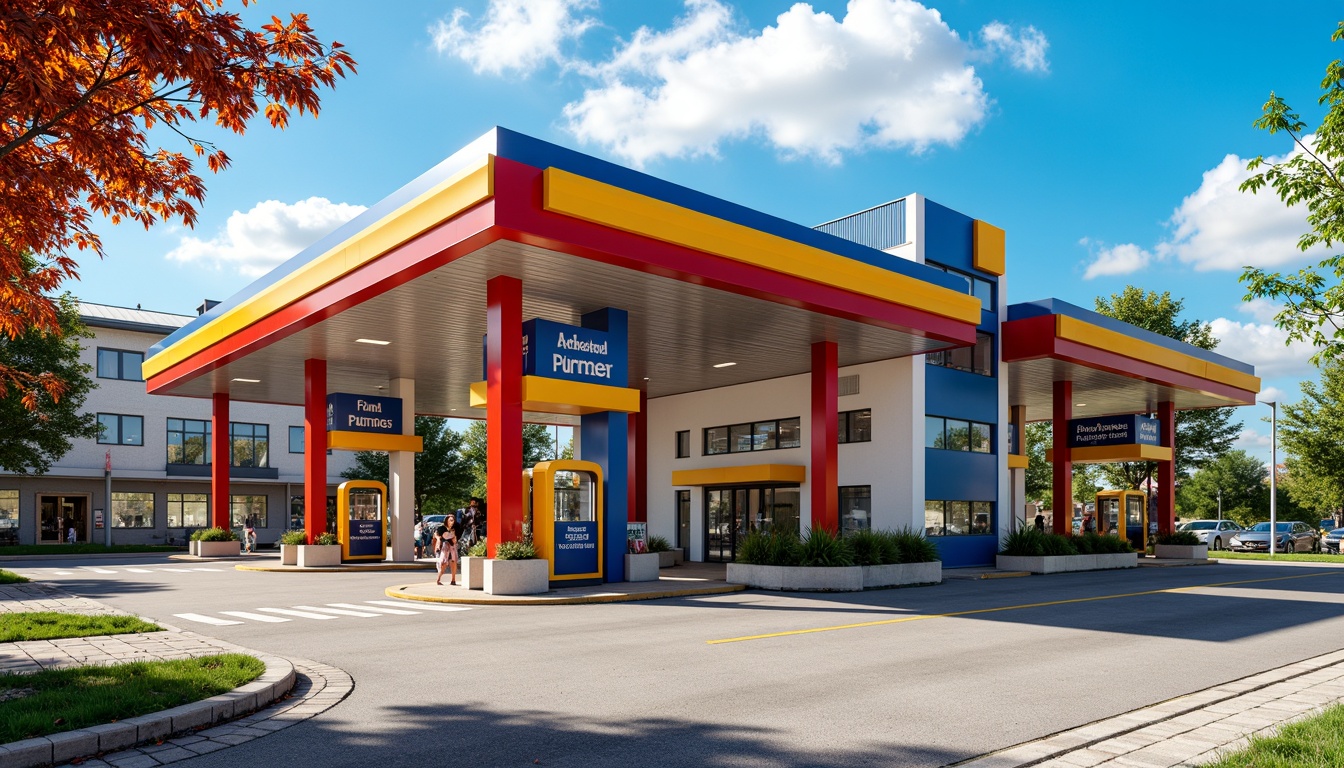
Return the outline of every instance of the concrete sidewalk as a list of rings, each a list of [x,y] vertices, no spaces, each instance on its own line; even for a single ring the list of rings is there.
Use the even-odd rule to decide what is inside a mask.
[[[431,582],[396,585],[385,590],[387,596],[404,600],[482,605],[566,605],[623,602],[738,592],[747,589],[743,585],[729,584],[724,581],[725,568],[722,564],[684,563],[673,567],[661,569],[659,580],[643,582],[615,582],[585,587],[567,587],[536,595],[489,595],[478,589],[469,590],[461,586],[437,585]]]

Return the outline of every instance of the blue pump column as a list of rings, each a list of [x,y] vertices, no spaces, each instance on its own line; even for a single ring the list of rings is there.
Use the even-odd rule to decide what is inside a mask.
[[[603,472],[603,495],[606,505],[603,537],[605,582],[625,581],[624,557],[627,545],[628,499],[628,439],[629,417],[626,413],[603,412],[581,416],[579,459],[599,464]],[[628,314],[625,310],[606,308],[582,315],[581,326],[609,333],[611,344],[625,347],[628,343]],[[628,386],[629,382],[612,382],[618,386]]]

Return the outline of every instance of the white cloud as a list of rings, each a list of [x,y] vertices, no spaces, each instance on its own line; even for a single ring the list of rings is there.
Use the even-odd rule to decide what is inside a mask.
[[[1257,400],[1264,402],[1273,402],[1282,404],[1287,394],[1286,392],[1276,387],[1271,386],[1263,388],[1257,396]]]
[[[994,21],[984,26],[980,32],[981,39],[990,52],[1006,56],[1012,65],[1018,69],[1031,72],[1036,71],[1045,73],[1050,70],[1046,55],[1049,45],[1045,35],[1033,26],[1028,26],[1015,33],[1012,28],[998,21]]]
[[[1122,244],[1117,246],[1101,248],[1092,262],[1088,265],[1083,279],[1092,279],[1096,277],[1130,274],[1145,268],[1153,258],[1153,254],[1133,244]]]
[[[1277,315],[1284,307],[1264,298],[1255,298],[1244,302],[1238,307],[1238,311],[1250,315],[1257,321],[1261,323],[1272,323]]]
[[[788,156],[812,156],[836,163],[845,152],[871,147],[903,147],[917,153],[937,144],[954,145],[984,120],[990,101],[970,61],[980,55],[949,28],[938,12],[910,0],[851,0],[842,20],[798,2],[761,31],[744,34],[733,28],[731,10],[718,0],[686,0],[687,13],[665,32],[642,28],[608,60],[580,70],[601,82],[564,108],[569,130],[583,142],[597,144],[639,166],[653,159],[715,154],[720,141],[759,134]],[[1013,40],[1034,39],[1025,33]]]
[[[1267,434],[1263,434],[1252,429],[1247,428],[1242,430],[1234,442],[1235,446],[1240,448],[1249,450],[1262,449],[1269,449],[1271,446],[1271,437]]]
[[[234,210],[221,233],[207,241],[190,235],[183,237],[177,247],[166,255],[169,260],[190,263],[201,263],[218,269],[231,268],[248,277],[262,275],[334,229],[365,210],[363,206],[332,202],[319,196],[291,204],[270,200],[261,202],[245,213]]]
[[[595,0],[490,0],[484,22],[471,29],[468,25],[469,14],[461,8],[455,9],[448,20],[439,20],[430,30],[434,46],[441,53],[456,57],[470,65],[475,73],[501,74],[510,70],[526,75],[550,62],[563,63],[562,43],[580,38],[595,22],[591,19],[578,17],[578,12],[596,6]]]
[[[1302,342],[1286,343],[1286,332],[1270,324],[1242,323],[1225,318],[1217,318],[1211,322],[1211,333],[1220,341],[1219,349],[1232,354],[1239,360],[1255,366],[1256,375],[1262,378],[1297,377],[1310,375],[1315,369],[1309,360],[1315,352],[1314,347]]]

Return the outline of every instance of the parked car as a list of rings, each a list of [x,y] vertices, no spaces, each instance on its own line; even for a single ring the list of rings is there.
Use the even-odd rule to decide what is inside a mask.
[[[1207,545],[1210,551],[1222,550],[1225,546],[1230,545],[1231,539],[1236,533],[1244,530],[1241,526],[1231,520],[1195,520],[1184,523],[1178,527],[1178,530],[1191,532],[1203,543]]]
[[[1319,526],[1322,537],[1338,527],[1335,522],[1334,517],[1330,518],[1322,519]]]
[[[1320,537],[1317,531],[1309,525],[1299,522],[1281,522],[1276,524],[1275,532],[1276,540],[1276,551],[1285,552],[1320,552]],[[1270,522],[1260,522],[1248,529],[1235,533],[1229,543],[1229,548],[1236,551],[1268,551],[1270,538]]]
[[[1327,533],[1322,540],[1322,550],[1328,553],[1337,554],[1341,552],[1340,545],[1341,539],[1344,539],[1344,528],[1335,528]]]

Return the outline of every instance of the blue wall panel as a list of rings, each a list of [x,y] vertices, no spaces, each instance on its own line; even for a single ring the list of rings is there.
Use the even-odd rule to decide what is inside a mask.
[[[998,544],[995,536],[950,536],[946,537],[929,537],[938,549],[944,568],[951,568],[994,565]]]
[[[966,419],[997,425],[999,421],[997,406],[998,384],[997,379],[968,372],[926,364],[926,395],[925,412],[929,415]]]
[[[945,266],[986,277],[990,276],[973,270],[973,218],[926,199],[924,224],[926,241],[925,258]]]
[[[937,449],[926,449],[926,485],[925,498],[932,500],[997,501],[996,455]]]

